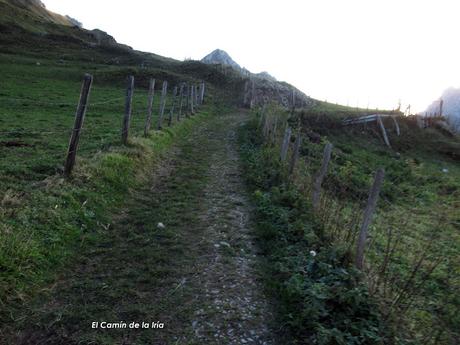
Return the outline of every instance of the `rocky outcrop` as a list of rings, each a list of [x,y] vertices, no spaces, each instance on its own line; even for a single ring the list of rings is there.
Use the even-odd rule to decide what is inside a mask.
[[[120,48],[130,50],[132,50],[132,47],[117,42],[114,37],[103,31],[99,29],[95,29],[90,31],[89,31],[91,35],[94,39],[96,41],[92,44],[95,46],[99,46],[111,48]]]
[[[201,61],[202,62],[208,64],[220,64],[230,66],[239,71],[243,71],[242,70],[241,66],[236,63],[230,56],[228,53],[222,50],[218,49],[217,49],[212,52],[204,57]]]
[[[83,24],[77,20],[73,18],[68,15],[64,16],[67,18],[72,25],[76,27],[81,28],[83,27]]]

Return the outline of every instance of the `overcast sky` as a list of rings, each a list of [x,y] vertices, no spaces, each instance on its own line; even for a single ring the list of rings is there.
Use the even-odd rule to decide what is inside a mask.
[[[98,28],[108,32],[119,42],[127,44],[138,50],[147,51],[181,60],[185,58],[200,59],[216,48],[225,49],[236,62],[254,72],[267,71],[278,79],[291,83],[312,97],[352,106],[394,108],[400,98],[404,107],[410,103],[413,109],[422,110],[449,86],[460,87],[460,52],[459,31],[460,0],[285,0],[281,1],[243,0],[224,1],[216,0],[110,0],[43,0],[48,9],[77,18],[88,29]]]

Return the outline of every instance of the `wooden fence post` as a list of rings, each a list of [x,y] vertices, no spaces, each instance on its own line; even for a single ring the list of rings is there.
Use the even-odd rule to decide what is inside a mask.
[[[278,118],[274,116],[272,129],[270,134],[271,134],[270,140],[272,144],[275,144],[276,142],[276,136],[278,125]]]
[[[201,91],[200,90],[200,85],[197,85],[196,88],[196,103],[195,103],[197,107],[197,109],[200,105],[200,100],[199,96]]]
[[[261,110],[261,111],[258,124],[258,129],[263,128],[264,123],[265,125],[266,109],[266,105],[264,104]]]
[[[192,115],[195,113],[194,106],[194,86],[193,83],[190,87],[190,111]]]
[[[148,136],[149,130],[150,132],[152,113],[154,95],[155,79],[151,78],[150,81],[149,87],[148,100],[147,115],[144,130],[144,136]]]
[[[281,162],[284,162],[286,159],[289,145],[291,134],[291,128],[287,124],[283,140],[280,154],[280,158]]]
[[[390,148],[392,148],[391,147],[383,122],[380,116],[378,114],[377,119],[377,121],[382,132],[383,137],[386,145]]]
[[[162,129],[162,122],[164,114],[165,107],[166,101],[167,90],[168,82],[166,81],[164,81],[162,87],[162,91],[160,103],[159,116],[158,120],[157,129],[160,130]]]
[[[265,141],[269,131],[270,121],[271,117],[269,115],[265,115],[264,118],[263,127],[262,134],[263,132],[264,141]]]
[[[289,171],[289,175],[292,175],[294,171],[300,152],[301,142],[301,133],[299,129],[294,146],[294,151],[290,162]]]
[[[249,105],[249,81],[248,79],[245,83],[244,88],[243,105],[244,107],[248,107]]]
[[[202,82],[201,88],[200,103],[202,104],[204,103],[205,91],[205,82]]]
[[[331,143],[327,143],[324,149],[323,156],[322,164],[320,169],[315,178],[313,186],[312,199],[313,210],[317,210],[319,206],[321,191],[321,186],[325,176],[327,172],[328,167],[331,156],[333,146]]]
[[[132,101],[134,89],[134,76],[129,76],[128,79],[128,84],[126,93],[125,110],[122,127],[122,142],[125,146],[126,145],[128,141],[130,123],[131,119],[132,107]]]
[[[180,97],[179,105],[179,109],[177,119],[177,121],[180,121],[180,117],[182,116],[182,112],[184,91],[184,83],[181,83],[180,86],[179,99]]]
[[[185,116],[188,117],[189,117],[189,104],[190,90],[189,83],[186,83],[184,87],[185,103]]]
[[[395,128],[395,129],[397,136],[400,136],[400,128],[398,123],[395,117],[394,116],[390,116],[393,121]]]
[[[171,126],[172,124],[172,123],[174,112],[176,101],[177,96],[178,88],[176,85],[173,90],[173,96],[171,108],[169,114],[168,126]]]
[[[81,89],[80,97],[78,106],[76,112],[75,116],[75,120],[73,130],[70,138],[66,160],[64,168],[64,175],[69,177],[75,164],[76,155],[78,147],[80,135],[84,120],[87,108],[88,101],[93,79],[92,75],[85,74]]]
[[[367,238],[368,228],[371,222],[374,213],[381,188],[383,183],[384,175],[384,168],[379,168],[376,173],[372,187],[371,187],[366,207],[357,245],[356,258],[356,267],[362,271],[364,264],[364,252]]]
[[[250,109],[251,109],[255,106],[256,98],[255,83],[253,79],[252,78],[251,89],[251,94],[250,105]]]

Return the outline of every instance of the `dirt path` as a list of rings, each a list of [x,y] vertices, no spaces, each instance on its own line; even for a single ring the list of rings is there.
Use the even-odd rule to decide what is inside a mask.
[[[263,292],[250,222],[251,209],[242,180],[237,153],[236,130],[245,118],[244,113],[212,118],[187,138],[180,140],[160,169],[153,173],[145,189],[134,191],[123,212],[116,216],[104,242],[91,244],[77,265],[38,298],[31,306],[27,313],[18,319],[18,329],[8,331],[8,343],[15,344],[214,344],[275,344],[270,327],[273,321],[271,310]],[[128,327],[117,329],[92,328],[93,323],[103,321]],[[140,323],[139,329],[129,329],[130,322]],[[151,327],[142,330],[142,322]],[[160,221],[165,227],[157,227]]]

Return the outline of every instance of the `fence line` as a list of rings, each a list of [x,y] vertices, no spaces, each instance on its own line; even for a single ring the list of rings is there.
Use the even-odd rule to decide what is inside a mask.
[[[56,106],[77,106],[73,129],[60,129],[44,131],[36,130],[20,130],[0,131],[0,135],[6,137],[11,137],[10,141],[0,141],[0,146],[34,146],[35,144],[22,142],[20,138],[32,135],[55,135],[70,134],[70,139],[64,166],[64,175],[70,176],[75,165],[76,157],[81,136],[84,133],[95,133],[96,129],[90,125],[90,129],[82,127],[83,125],[86,113],[98,106],[113,103],[125,99],[125,109],[123,117],[121,132],[121,140],[123,144],[127,144],[129,140],[129,133],[132,117],[144,114],[145,118],[145,123],[143,127],[144,136],[148,136],[150,130],[152,113],[155,84],[155,79],[151,78],[147,100],[147,104],[145,108],[141,109],[133,109],[135,105],[141,102],[139,98],[134,99],[134,76],[129,77],[125,96],[107,99],[95,102],[89,101],[89,93],[92,88],[93,78],[89,75],[85,75],[82,85],[79,102],[46,102],[33,100],[8,97],[0,97],[0,102],[4,101],[21,102],[29,104]],[[194,114],[204,101],[205,93],[205,82],[200,82],[199,89],[192,83],[185,84],[182,82],[173,88],[174,92],[169,109],[169,114],[168,125],[171,126],[175,115],[177,112],[177,122],[179,122],[183,113],[183,105],[185,99],[187,105],[190,100],[190,104]],[[163,82],[164,89],[160,102],[158,129],[161,130],[162,121],[166,107],[167,89],[168,81]],[[115,134],[115,130],[110,129],[103,134],[99,135],[104,142],[106,132]],[[185,88],[193,93],[193,98],[188,95],[184,92]],[[186,105],[185,115],[188,117],[188,111]],[[17,141],[12,142],[14,137]],[[180,94],[178,91],[180,85]],[[180,100],[180,106],[177,104]],[[92,92],[94,95],[94,88]]]

